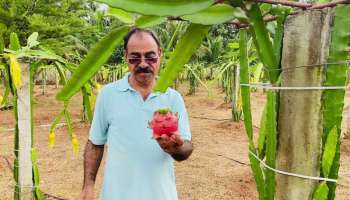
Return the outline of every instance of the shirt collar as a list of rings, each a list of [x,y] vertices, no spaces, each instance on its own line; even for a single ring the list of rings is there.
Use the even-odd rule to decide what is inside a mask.
[[[128,81],[129,75],[130,77],[130,72],[126,73],[122,79],[121,78],[119,82],[118,83],[120,84],[117,84],[117,88],[118,90],[123,92],[124,91],[130,90],[134,91],[136,90],[132,88]]]
[[[131,74],[129,73],[131,72],[127,72],[122,79],[121,78],[118,85],[117,83],[117,89],[122,92],[124,92],[128,90],[135,91],[136,93],[136,90],[130,85],[128,80]],[[150,95],[150,97],[157,96],[161,94],[161,92],[152,92]],[[169,88],[168,88],[165,93],[167,93],[169,90]],[[158,76],[155,78],[157,79],[160,77]]]

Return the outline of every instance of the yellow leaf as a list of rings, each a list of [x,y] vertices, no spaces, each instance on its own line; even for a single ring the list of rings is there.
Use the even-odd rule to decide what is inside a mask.
[[[50,132],[49,137],[49,147],[52,148],[55,144],[55,133],[54,132]]]
[[[72,142],[71,140],[73,147],[73,151],[76,156],[79,152],[80,145],[78,140],[75,134],[73,134],[72,137]]]
[[[101,71],[103,72],[101,72],[102,74],[102,78],[105,82],[107,79],[109,74],[109,70],[105,68],[104,67]]]
[[[95,86],[96,89],[98,93],[99,93],[101,89],[101,85],[98,83],[96,83]]]
[[[96,98],[94,94],[90,94],[92,95],[89,95],[90,107],[92,110],[93,110],[95,106]]]
[[[7,56],[10,60],[10,70],[12,81],[15,87],[16,88],[17,88],[21,87],[22,83],[21,78],[21,69],[20,65],[17,60],[15,56],[16,55],[11,54],[7,54]]]
[[[3,96],[0,95],[0,104],[1,104],[3,100]]]

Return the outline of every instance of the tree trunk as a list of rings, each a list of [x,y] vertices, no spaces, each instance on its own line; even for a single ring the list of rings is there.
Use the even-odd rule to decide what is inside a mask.
[[[278,139],[277,168],[284,171],[311,176],[320,176],[321,139],[322,135],[322,113],[321,104],[322,90],[294,91],[296,90],[282,90],[280,94],[280,100],[278,126]],[[323,66],[305,67],[297,68],[297,66],[313,65],[322,63],[326,64],[329,46],[332,15],[329,9],[323,10],[313,10],[307,11],[288,17],[285,23],[285,30],[283,42],[282,63],[282,86],[321,86],[323,79]],[[314,189],[317,181],[310,180],[289,176],[277,174],[277,190],[276,199],[281,200],[311,200]]]
[[[22,75],[21,77],[22,81],[22,86],[17,89],[17,110],[18,118],[19,152],[19,163],[18,161],[19,169],[19,178],[18,184],[20,188],[20,200],[29,200],[33,199],[33,180],[32,171],[31,148],[32,141],[31,132],[31,118],[30,81],[30,71],[29,64],[25,63],[21,63]]]

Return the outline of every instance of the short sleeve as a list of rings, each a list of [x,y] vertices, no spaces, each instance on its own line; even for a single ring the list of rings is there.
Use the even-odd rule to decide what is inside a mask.
[[[104,97],[105,99],[105,91],[103,88],[100,93],[97,96],[97,98],[95,106],[94,114],[89,134],[89,139],[93,144],[98,145],[102,145],[106,143],[107,141],[107,137],[108,125],[104,102],[105,102]]]
[[[178,113],[179,121],[179,128],[178,128],[181,135],[182,139],[191,141],[191,135],[189,121],[188,113],[187,112],[184,101],[182,97],[179,93],[175,91],[173,106],[172,112],[173,111]]]

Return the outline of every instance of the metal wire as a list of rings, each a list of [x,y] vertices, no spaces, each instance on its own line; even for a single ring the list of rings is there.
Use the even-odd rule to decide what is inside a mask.
[[[350,63],[350,61],[346,60],[347,61],[342,61],[327,63],[312,64],[308,65],[302,65],[293,67],[283,68],[273,69],[269,69],[264,66],[262,66],[263,70],[265,70],[267,73],[276,71],[280,71],[282,73],[289,72],[294,70],[307,68],[320,67],[324,67],[326,68],[331,66],[340,67],[350,67],[348,66],[338,66],[342,64],[345,65],[349,65]]]
[[[246,87],[250,87],[261,88],[271,90],[344,90],[348,88],[345,86],[279,86],[269,85],[262,83],[242,83],[239,85]]]
[[[318,177],[310,176],[299,174],[287,172],[273,168],[268,165],[255,154],[251,151],[249,149],[249,152],[256,160],[260,162],[261,166],[262,165],[266,168],[277,173],[284,175],[296,177],[306,179],[318,181],[324,181],[337,183],[337,180],[335,179],[328,178],[322,177]]]

